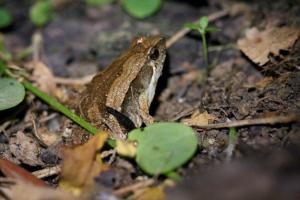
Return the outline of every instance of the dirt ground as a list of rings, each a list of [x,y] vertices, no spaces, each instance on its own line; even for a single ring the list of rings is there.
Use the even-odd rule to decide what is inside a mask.
[[[145,20],[137,20],[129,16],[116,4],[88,8],[78,1],[56,11],[56,17],[45,27],[37,29],[24,18],[24,10],[29,10],[30,2],[24,1],[6,1],[6,6],[12,10],[15,17],[15,23],[3,32],[6,44],[10,51],[15,53],[30,45],[33,33],[39,31],[43,38],[42,60],[52,71],[56,77],[79,78],[95,73],[109,64],[123,51],[129,47],[131,39],[137,35],[152,35],[161,34],[167,39],[173,36],[175,32],[183,28],[183,24],[226,9],[231,11],[210,23],[222,30],[208,35],[209,59],[212,64],[208,71],[202,55],[201,38],[198,33],[192,31],[176,41],[167,51],[167,57],[162,76],[159,81],[155,98],[151,108],[151,113],[157,121],[182,121],[193,118],[195,113],[209,113],[208,124],[216,124],[250,120],[247,125],[237,126],[237,139],[233,142],[229,137],[229,128],[207,128],[191,124],[197,134],[199,148],[195,156],[185,165],[177,170],[184,180],[165,191],[168,199],[300,199],[300,125],[297,117],[300,113],[300,43],[299,36],[287,47],[274,54],[270,53],[266,56],[267,62],[258,65],[254,57],[263,54],[258,46],[252,45],[258,55],[253,56],[240,46],[241,40],[258,36],[248,31],[252,27],[259,33],[272,28],[297,27],[300,31],[300,1],[221,1],[213,0],[201,3],[194,1],[165,1],[161,10],[155,15]],[[57,165],[61,162],[60,145],[73,143],[73,139],[68,132],[76,126],[60,114],[32,95],[28,93],[25,101],[15,108],[0,112],[0,155],[32,172]],[[121,188],[132,183],[140,176],[145,176],[135,163],[116,155],[110,171],[97,177],[96,182],[103,187],[111,189]],[[35,129],[32,125],[34,120],[39,131],[54,133],[54,137],[62,138],[61,142],[47,146],[39,143],[34,134]],[[60,84],[58,86],[67,98],[78,92],[78,87]],[[56,188],[60,175],[56,174],[43,179]],[[261,123],[251,123],[253,119],[269,118],[271,122]],[[288,38],[278,36],[272,43],[284,43]],[[280,116],[294,118],[287,122],[275,119]],[[163,182],[166,177],[157,177],[156,182]],[[272,31],[267,37],[274,36]]]

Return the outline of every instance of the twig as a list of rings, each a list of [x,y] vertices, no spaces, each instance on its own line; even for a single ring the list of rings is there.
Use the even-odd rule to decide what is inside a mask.
[[[54,81],[58,84],[69,85],[84,85],[90,82],[91,80],[95,75],[96,74],[90,74],[92,75],[88,75],[81,78],[76,79],[74,78],[68,78],[58,77],[54,77]]]
[[[133,192],[141,188],[147,187],[155,183],[154,179],[146,179],[148,180],[141,181],[137,183],[135,183],[131,185],[124,187],[114,191],[114,194],[117,196],[124,196],[129,193],[132,192]]]
[[[284,124],[299,120],[299,115],[289,115],[287,116],[279,116],[262,118],[254,119],[250,119],[240,120],[223,123],[216,124],[200,125],[202,126],[196,125],[191,125],[198,128],[209,129],[215,129],[224,128],[237,127],[254,125],[271,124]]]
[[[53,113],[49,115],[44,117],[39,120],[39,123],[44,123],[52,119],[57,116],[57,113]],[[27,122],[24,126],[24,128],[28,128],[32,126],[32,122]]]
[[[33,131],[34,135],[38,141],[41,146],[46,147],[48,146],[43,142],[43,141],[40,136],[38,132],[35,120],[35,118],[34,114],[30,114],[30,119],[33,127]]]
[[[33,54],[33,59],[34,67],[37,67],[34,65],[40,61],[40,57],[41,57],[40,53],[42,48],[43,39],[41,33],[39,32],[35,32],[37,33],[34,33],[32,38]]]
[[[178,31],[171,37],[167,40],[166,45],[167,48],[171,47],[171,46],[190,31],[191,30],[187,28],[183,28]],[[224,10],[223,10],[213,13],[208,16],[207,15],[209,22],[210,22],[214,21],[222,17],[226,16],[229,12],[230,11],[226,9]],[[194,22],[198,22],[198,19],[197,21]]]
[[[34,172],[32,172],[33,175],[40,179],[54,175],[59,174],[61,171],[61,167],[60,165],[56,165],[56,166],[45,168],[41,170],[38,170]]]

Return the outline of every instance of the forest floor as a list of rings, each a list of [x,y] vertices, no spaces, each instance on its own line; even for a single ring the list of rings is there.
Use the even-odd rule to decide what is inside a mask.
[[[197,20],[202,16],[208,16],[213,26],[218,27],[221,31],[208,34],[209,66],[204,62],[200,35],[193,31],[175,39],[173,44],[168,43],[167,56],[162,76],[159,80],[155,97],[150,111],[157,122],[176,121],[190,125],[196,133],[199,147],[192,159],[176,171],[182,178],[181,182],[165,189],[166,199],[270,199],[300,199],[300,126],[298,118],[300,109],[300,4],[295,1],[233,1],[212,1],[202,5],[195,5],[178,1],[165,1],[161,10],[155,15],[144,20],[137,20],[129,16],[116,4],[94,7],[85,6],[80,3],[72,3],[62,9],[56,10],[56,17],[43,28],[37,29],[24,18],[24,10],[28,10],[30,5],[27,1],[10,1],[6,3],[15,17],[15,24],[3,32],[7,48],[15,54],[31,44],[33,35],[37,33],[43,38],[40,57],[43,66],[32,70],[31,79],[38,87],[67,105],[71,98],[82,89],[87,81],[82,78],[94,74],[108,65],[123,51],[129,47],[131,39],[138,35],[162,35],[169,41],[179,31],[183,29],[183,24]],[[49,169],[59,168],[62,158],[60,150],[62,145],[75,143],[69,133],[76,125],[29,92],[25,101],[14,108],[0,112],[0,147],[1,157],[9,160],[31,172]],[[103,162],[110,163],[108,173],[104,173],[96,178],[97,184],[106,191],[120,191],[114,198],[132,195],[138,199],[135,188],[122,193],[122,188],[132,185],[139,181],[155,180],[138,189],[165,184],[166,177],[162,176],[151,178],[147,177],[133,161],[117,155],[109,155]],[[42,179],[55,188],[60,180],[60,170]],[[236,136],[229,136],[230,131],[236,130]],[[75,84],[76,80],[80,80],[82,84]],[[45,65],[52,73],[45,71]]]

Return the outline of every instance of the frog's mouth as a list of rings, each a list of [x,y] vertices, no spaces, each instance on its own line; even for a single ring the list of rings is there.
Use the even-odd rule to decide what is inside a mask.
[[[105,108],[108,113],[114,116],[120,125],[128,132],[133,129],[136,128],[135,125],[131,119],[122,113],[113,108],[112,108],[108,106],[105,107]]]

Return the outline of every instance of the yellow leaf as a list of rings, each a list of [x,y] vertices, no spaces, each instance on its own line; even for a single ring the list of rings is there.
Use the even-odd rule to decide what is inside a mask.
[[[136,145],[134,141],[128,141],[120,140],[116,140],[116,150],[118,154],[129,157],[135,157],[136,153]]]
[[[138,200],[162,200],[166,199],[165,194],[163,188],[165,187],[161,186],[157,186],[159,187],[152,187],[148,188],[145,190],[143,192],[137,199]]]

